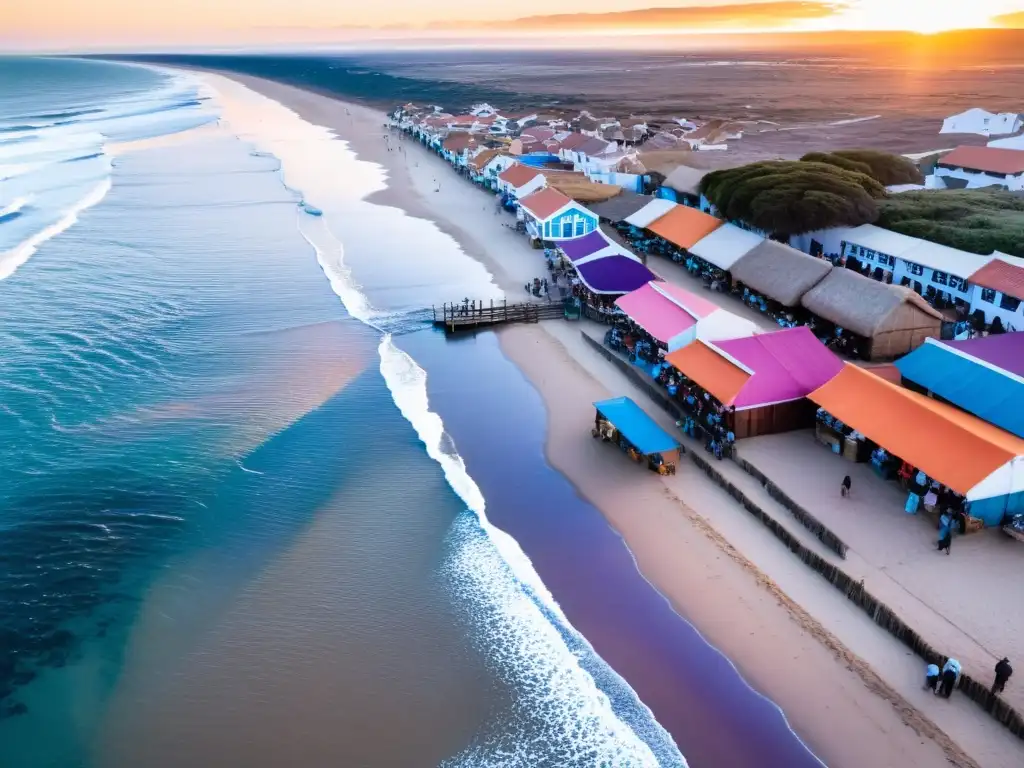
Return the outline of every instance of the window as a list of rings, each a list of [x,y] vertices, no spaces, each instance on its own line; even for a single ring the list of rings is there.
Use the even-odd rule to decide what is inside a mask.
[[[1016,312],[1021,303],[1021,300],[1007,294],[1003,294],[1000,304],[1000,308],[1012,312]]]
[[[913,275],[918,276],[923,275],[923,267],[919,265],[912,262],[907,262],[908,272]]]
[[[981,292],[981,301],[992,304],[995,302],[996,292],[994,289],[983,288]]]
[[[967,281],[954,275],[949,275],[949,280],[948,284],[950,288],[961,292],[966,293],[967,289]]]
[[[932,278],[933,282],[942,285],[947,285],[947,274],[934,269]]]
[[[562,227],[562,238],[568,239],[573,237],[573,224],[572,219],[568,218],[563,220]]]
[[[585,235],[585,221],[583,217],[577,217],[575,225],[575,236],[578,237]]]

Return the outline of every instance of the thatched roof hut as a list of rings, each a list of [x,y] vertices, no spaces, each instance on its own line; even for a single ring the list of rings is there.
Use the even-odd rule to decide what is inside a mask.
[[[578,202],[587,204],[603,202],[614,198],[622,193],[622,187],[615,185],[592,182],[581,175],[569,174],[546,174],[548,186],[556,189],[563,194]]]
[[[651,197],[623,190],[620,194],[605,201],[590,206],[591,210],[601,218],[616,223],[622,221],[645,206],[650,202]]]
[[[851,270],[837,268],[803,296],[801,303],[809,311],[868,340],[869,348],[866,353],[869,360],[890,360],[906,354],[922,344],[927,337],[939,338],[943,316],[917,294],[908,288],[882,283]]]
[[[765,240],[736,262],[730,270],[733,279],[740,281],[753,290],[787,307],[794,307],[798,305],[802,296],[826,277],[833,268],[830,262],[812,257],[785,244],[770,240]]]

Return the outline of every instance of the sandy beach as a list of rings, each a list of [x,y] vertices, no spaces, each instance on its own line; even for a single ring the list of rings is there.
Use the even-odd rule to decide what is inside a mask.
[[[547,458],[625,539],[642,573],[679,613],[728,656],[754,688],[780,705],[798,735],[830,766],[935,766],[945,764],[1007,768],[1024,763],[1024,746],[962,695],[945,702],[922,692],[923,664],[801,563],[691,464],[685,461],[677,476],[663,480],[622,460],[620,454],[589,438],[593,400],[627,393],[669,428],[672,424],[626,378],[585,344],[578,325],[554,321],[535,326],[510,327],[500,332],[502,348],[542,395],[548,412]],[[510,298],[524,298],[524,284],[545,273],[542,256],[509,226],[512,218],[496,212],[493,199],[453,173],[449,166],[417,144],[387,132],[383,113],[270,81],[232,74],[228,77],[291,108],[309,122],[330,128],[363,159],[380,164],[386,171],[388,188],[369,197],[370,202],[400,208],[410,215],[431,220],[488,269]],[[221,74],[203,74],[214,88],[226,87]]]

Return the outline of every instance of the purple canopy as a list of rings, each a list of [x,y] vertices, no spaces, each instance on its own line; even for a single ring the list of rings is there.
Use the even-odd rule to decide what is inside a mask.
[[[1015,375],[1024,377],[1024,333],[1015,332],[995,335],[962,341],[943,341],[943,343],[963,354],[970,356]]]
[[[626,294],[658,278],[642,264],[625,256],[617,255],[591,261],[577,267],[577,272],[584,285],[595,294]]]
[[[595,230],[587,235],[561,242],[559,246],[568,258],[574,263],[598,252],[614,244],[599,230]]]

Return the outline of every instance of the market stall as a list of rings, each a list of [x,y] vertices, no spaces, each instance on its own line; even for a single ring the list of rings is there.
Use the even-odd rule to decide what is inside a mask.
[[[815,409],[806,396],[842,371],[842,363],[805,328],[795,328],[741,338],[713,342],[699,341],[668,355],[665,359],[684,376],[712,395],[720,406],[728,411],[730,427],[737,439],[810,427],[813,421]]]
[[[846,363],[840,373],[809,395],[810,399],[845,427],[862,435],[869,442],[873,458],[878,448],[883,450],[887,467],[900,466],[896,474],[909,488],[907,511],[916,511],[918,503],[934,492],[937,503],[950,494],[965,498],[968,514],[988,526],[1000,525],[1005,518],[1024,511],[1024,440],[955,407],[893,384],[853,364]]]
[[[619,397],[593,403],[596,410],[595,425],[591,433],[593,437],[616,445],[632,459],[638,463],[646,463],[649,469],[663,475],[674,474],[678,463],[680,444],[628,397]]]

